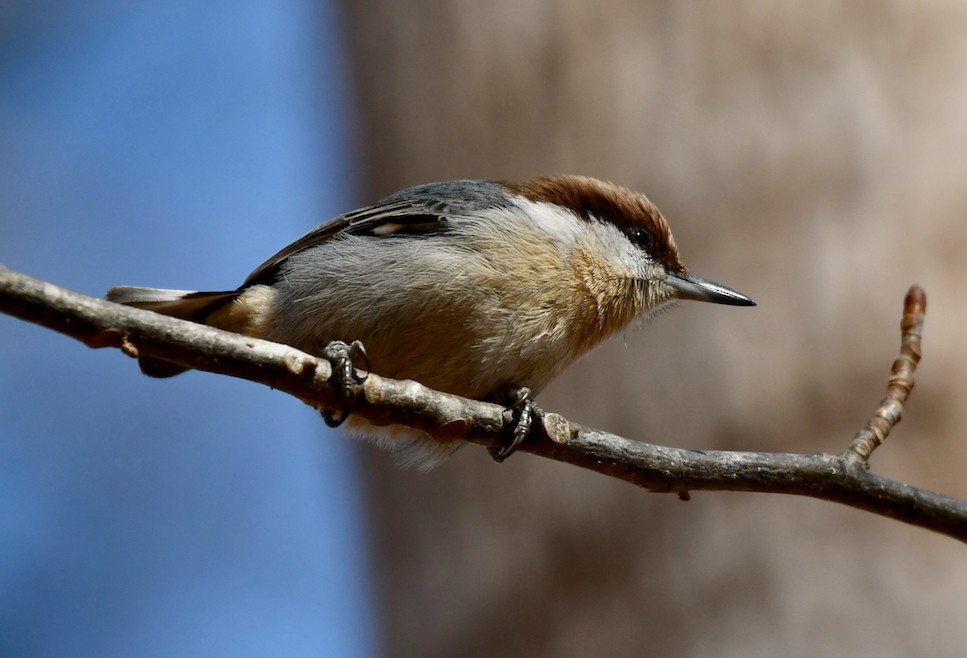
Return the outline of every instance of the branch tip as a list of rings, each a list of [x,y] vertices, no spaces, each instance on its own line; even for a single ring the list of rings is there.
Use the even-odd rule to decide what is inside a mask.
[[[914,314],[919,316],[921,323],[926,311],[926,303],[927,303],[925,291],[919,286],[914,284],[909,289],[904,299],[904,314]]]
[[[921,337],[926,308],[926,295],[923,289],[916,285],[912,285],[904,297],[903,315],[901,319],[901,344],[900,353],[892,366],[885,396],[881,402],[880,406],[864,427],[858,431],[844,453],[845,459],[867,465],[874,450],[882,444],[895,426],[900,422],[904,405],[915,384],[915,370],[921,358]]]

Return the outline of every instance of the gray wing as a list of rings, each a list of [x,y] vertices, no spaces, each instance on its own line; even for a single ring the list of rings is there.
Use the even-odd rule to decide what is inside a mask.
[[[290,256],[341,235],[387,236],[436,232],[444,228],[448,219],[486,208],[507,207],[510,203],[500,184],[487,181],[451,181],[423,185],[400,191],[373,205],[341,215],[319,226],[281,250],[258,267],[248,276],[241,288],[261,283],[273,283],[280,267]]]

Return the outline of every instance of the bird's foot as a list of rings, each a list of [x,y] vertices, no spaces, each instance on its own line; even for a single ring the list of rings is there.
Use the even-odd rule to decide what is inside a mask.
[[[357,390],[357,386],[365,382],[366,377],[357,375],[352,360],[360,358],[364,361],[366,371],[370,371],[370,365],[362,341],[356,340],[349,344],[342,341],[334,341],[327,344],[322,355],[331,363],[331,383],[337,388],[342,399],[342,406],[338,411],[322,408],[320,412],[326,424],[330,427],[338,427],[348,418]]]
[[[511,389],[508,396],[510,402],[505,409],[517,412],[514,419],[512,428],[513,430],[511,442],[506,446],[488,448],[488,452],[495,462],[501,463],[516,451],[531,432],[535,419],[540,418],[543,412],[533,401],[530,389],[525,387]]]

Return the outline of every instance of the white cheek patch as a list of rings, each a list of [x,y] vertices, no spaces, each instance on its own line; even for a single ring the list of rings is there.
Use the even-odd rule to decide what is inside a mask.
[[[570,210],[552,203],[531,201],[520,197],[514,201],[520,210],[509,210],[505,208],[488,209],[475,218],[474,226],[494,238],[504,240],[508,237],[503,231],[508,218],[518,226],[523,226],[531,229],[533,238],[553,245],[566,260],[576,247],[594,257],[602,266],[601,275],[640,279],[648,278],[655,266],[645,251],[634,245],[622,231],[612,223],[595,218],[587,220],[577,216]]]
[[[562,252],[567,253],[578,243],[588,227],[588,222],[575,216],[572,212],[554,204],[543,202],[535,202],[525,199],[520,199],[516,201],[521,208],[521,216],[537,230],[552,239]]]
[[[563,254],[569,254],[578,244],[590,250],[611,266],[611,270],[635,278],[646,278],[653,265],[647,253],[632,243],[624,233],[612,223],[595,217],[585,220],[577,216],[571,211],[555,204],[519,199],[518,203],[522,210],[521,216],[541,234],[550,238]]]
[[[632,243],[625,234],[612,223],[599,220],[595,218],[590,223],[592,230],[602,246],[600,256],[610,262],[612,266],[618,270],[624,270],[636,278],[646,278],[649,270],[653,264],[647,252]]]

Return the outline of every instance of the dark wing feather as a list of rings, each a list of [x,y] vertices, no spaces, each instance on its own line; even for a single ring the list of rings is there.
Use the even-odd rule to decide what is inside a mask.
[[[488,181],[461,180],[420,185],[396,193],[371,206],[347,213],[319,226],[274,255],[249,275],[242,287],[274,281],[280,267],[288,257],[341,235],[363,235],[384,236],[435,232],[445,225],[448,217],[477,212],[482,208],[507,207],[510,202],[504,185]]]
[[[292,255],[341,235],[385,235],[436,231],[445,220],[442,216],[427,212],[426,206],[403,200],[398,200],[374,205],[339,216],[317,227],[299,239],[285,247],[262,264],[249,275],[242,287],[263,283],[271,283],[275,278],[282,263]]]

